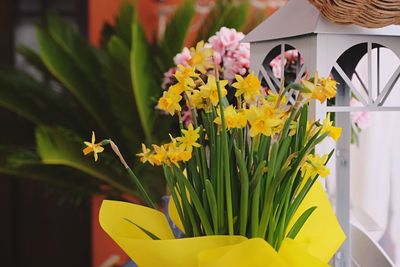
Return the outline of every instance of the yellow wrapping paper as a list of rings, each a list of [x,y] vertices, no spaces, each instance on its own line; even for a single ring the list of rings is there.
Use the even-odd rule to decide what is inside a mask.
[[[156,210],[133,204],[115,201],[104,201],[100,211],[100,223],[103,228],[113,239],[135,262],[140,267],[326,267],[329,260],[338,249],[345,237],[338,223],[321,184],[317,182],[310,191],[297,212],[292,223],[308,208],[312,206],[318,206],[305,224],[294,240],[288,238],[284,240],[279,251],[275,251],[267,242],[259,238],[248,239],[241,236],[210,236],[190,238],[175,239],[164,214]],[[149,231],[162,240],[153,240],[139,228],[135,224]]]

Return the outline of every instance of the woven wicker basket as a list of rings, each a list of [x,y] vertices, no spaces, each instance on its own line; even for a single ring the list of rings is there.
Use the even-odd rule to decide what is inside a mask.
[[[312,4],[318,8],[325,18],[333,22],[343,24],[355,24],[363,27],[372,28],[378,28],[393,24],[400,24],[400,0],[309,0]]]

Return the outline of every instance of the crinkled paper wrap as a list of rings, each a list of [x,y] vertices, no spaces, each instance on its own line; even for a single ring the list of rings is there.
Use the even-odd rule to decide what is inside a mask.
[[[304,200],[294,217],[289,228],[304,211],[310,207],[317,206],[317,208],[304,225],[294,240],[286,238],[277,253],[267,242],[259,238],[248,239],[242,236],[210,236],[190,238],[175,239],[167,220],[164,214],[156,210],[129,203],[114,201],[104,201],[100,211],[100,223],[103,228],[139,267],[324,267],[329,266],[327,263],[344,241],[345,236],[336,218],[325,193],[320,183],[316,182]],[[135,224],[145,229],[160,238],[162,240],[153,240],[139,228]],[[172,219],[179,223],[171,212]]]

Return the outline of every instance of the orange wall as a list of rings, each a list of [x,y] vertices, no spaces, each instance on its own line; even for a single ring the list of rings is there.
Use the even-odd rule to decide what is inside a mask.
[[[121,2],[120,0],[89,0],[88,3],[89,6],[88,9],[89,39],[92,44],[98,44],[102,27],[105,22],[113,23],[115,14],[118,12]]]
[[[98,44],[103,24],[106,22],[113,24],[115,15],[117,14],[121,5],[125,0],[88,0],[89,18],[89,39],[92,44]],[[158,5],[156,0],[137,0],[138,15],[142,23],[145,27],[146,34],[149,39],[152,38],[152,32],[156,31],[158,23]],[[180,0],[169,0],[164,2],[171,3],[176,2],[180,2]]]
[[[108,259],[112,256],[116,255],[119,259],[118,264],[121,265],[125,263],[129,259],[126,255],[118,246],[103,230],[98,222],[98,216],[101,203],[104,198],[100,196],[92,198],[92,232],[92,267],[98,267]]]

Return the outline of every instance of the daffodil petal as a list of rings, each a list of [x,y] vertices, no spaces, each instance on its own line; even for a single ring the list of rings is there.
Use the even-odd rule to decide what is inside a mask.
[[[83,149],[83,153],[84,155],[88,155],[89,153],[93,152],[93,148],[88,146],[89,147],[87,147]]]

